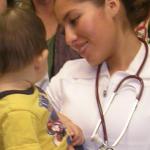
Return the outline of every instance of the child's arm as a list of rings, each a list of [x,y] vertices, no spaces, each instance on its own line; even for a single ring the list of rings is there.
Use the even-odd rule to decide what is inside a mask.
[[[11,111],[13,112],[9,112],[6,117],[4,117],[2,125],[2,129],[4,149],[7,150],[41,150],[41,149],[37,136],[38,128],[38,124],[36,124],[36,121],[33,115],[30,113],[26,111]]]
[[[58,114],[60,119],[66,127],[68,129],[69,133],[72,137],[72,144],[73,146],[78,145],[80,145],[84,143],[84,136],[82,131],[81,128],[74,124],[71,120],[61,113]]]
[[[39,134],[40,128],[40,122],[38,118],[33,114],[27,111],[12,111],[14,112],[9,112],[6,117],[4,117],[2,125],[2,128],[4,147],[5,150],[42,150],[40,142],[41,142],[38,136],[40,133]],[[53,137],[49,135],[48,139],[49,140],[44,142],[48,142],[47,146],[43,148],[46,150],[66,150],[68,146],[67,141],[67,135],[65,136],[59,146],[56,146],[53,142]],[[47,129],[45,132],[47,133]]]

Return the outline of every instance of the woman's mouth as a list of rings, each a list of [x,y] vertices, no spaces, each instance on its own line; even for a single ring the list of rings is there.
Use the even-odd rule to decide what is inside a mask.
[[[83,44],[81,44],[83,45],[79,47],[77,51],[78,51],[79,54],[83,57],[85,57],[88,45],[88,42],[87,42]]]

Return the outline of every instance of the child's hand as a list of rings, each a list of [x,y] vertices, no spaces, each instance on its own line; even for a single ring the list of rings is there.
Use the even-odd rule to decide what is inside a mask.
[[[66,127],[69,133],[72,138],[72,144],[73,146],[78,145],[82,145],[84,142],[84,136],[82,131],[81,128],[76,125],[70,120],[65,116],[61,114],[59,114],[59,117],[60,119]]]

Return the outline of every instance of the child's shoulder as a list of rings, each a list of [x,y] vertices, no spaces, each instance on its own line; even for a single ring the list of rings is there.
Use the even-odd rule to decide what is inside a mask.
[[[0,109],[2,106],[4,111],[4,109],[7,110],[8,112],[13,111],[28,111],[34,113],[32,112],[36,112],[36,109],[40,109],[41,107],[40,102],[41,96],[41,92],[35,87],[31,87],[25,90],[13,90],[5,91],[0,93]]]

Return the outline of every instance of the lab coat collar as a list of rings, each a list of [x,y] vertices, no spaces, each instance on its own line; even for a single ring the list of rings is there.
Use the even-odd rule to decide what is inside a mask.
[[[67,69],[61,69],[59,74],[61,77],[61,78],[82,79],[93,79],[94,77],[94,80],[96,76],[97,66],[94,67],[89,64],[86,60],[87,59],[81,58],[83,59],[78,59],[69,61],[64,65],[65,66],[63,67]]]

